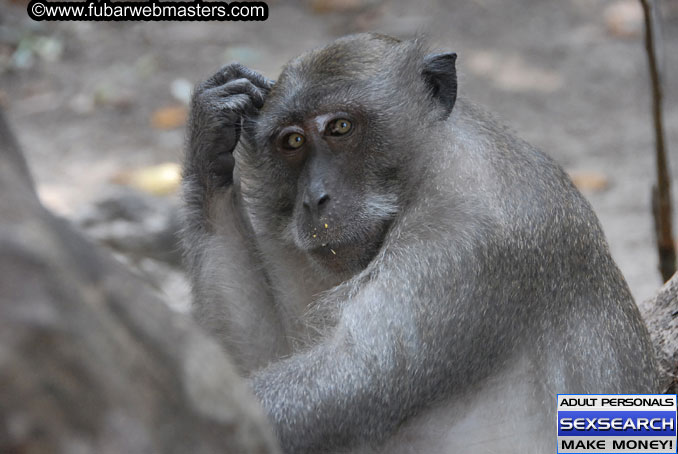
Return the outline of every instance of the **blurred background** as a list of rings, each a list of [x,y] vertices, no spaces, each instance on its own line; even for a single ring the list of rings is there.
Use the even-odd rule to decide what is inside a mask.
[[[304,51],[349,33],[373,30],[405,38],[425,33],[435,48],[458,52],[459,93],[487,107],[521,136],[558,160],[595,208],[606,233],[613,254],[640,304],[661,286],[650,205],[651,188],[656,176],[647,57],[644,50],[642,10],[637,0],[446,0],[413,2],[405,0],[269,0],[269,20],[260,22],[34,22],[26,16],[26,0],[0,0],[0,100],[22,143],[44,204],[117,252],[117,256],[153,283],[176,310],[186,311],[189,299],[176,240],[179,171],[188,101],[192,86],[226,63],[237,60],[275,79],[285,61]],[[678,0],[661,0],[660,58],[663,66],[666,138],[669,152],[678,151]],[[674,180],[678,174],[678,157],[669,155]]]

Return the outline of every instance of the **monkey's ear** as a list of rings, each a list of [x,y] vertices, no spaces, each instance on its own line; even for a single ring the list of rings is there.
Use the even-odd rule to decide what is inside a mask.
[[[426,83],[431,90],[433,98],[441,104],[445,111],[445,119],[450,114],[455,103],[457,95],[457,86],[456,69],[455,65],[457,54],[453,52],[448,53],[432,54],[425,57],[424,62],[423,76]]]

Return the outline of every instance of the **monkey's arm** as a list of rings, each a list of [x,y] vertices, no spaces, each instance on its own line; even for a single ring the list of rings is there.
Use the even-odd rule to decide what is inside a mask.
[[[365,441],[378,442],[387,438],[409,417],[417,413],[419,405],[433,402],[465,383],[473,383],[475,370],[486,369],[475,364],[484,355],[474,355],[474,346],[482,345],[484,350],[495,351],[502,323],[502,308],[488,312],[483,288],[492,285],[475,283],[474,275],[485,271],[474,257],[483,257],[482,245],[464,239],[461,234],[458,242],[442,241],[438,248],[432,240],[410,241],[398,247],[400,257],[421,257],[422,249],[428,252],[422,260],[399,263],[396,255],[386,256],[372,268],[380,271],[379,275],[370,276],[369,283],[360,287],[356,295],[344,302],[338,326],[326,339],[311,349],[274,364],[254,375],[252,385],[275,426],[285,453],[330,452],[334,449],[347,448]],[[478,268],[470,273],[468,267]]]
[[[235,188],[231,187],[214,194],[210,201],[209,221],[212,226],[211,231],[203,233],[194,243],[191,253],[193,257],[191,271],[193,294],[192,312],[199,324],[219,340],[233,359],[241,372],[246,375],[287,353],[288,349],[281,322],[262,266],[236,206],[232,202],[232,192]]]
[[[183,190],[185,205],[183,239],[186,262],[193,286],[193,312],[198,322],[220,340],[243,373],[249,373],[283,354],[287,349],[269,286],[254,247],[246,216],[235,202],[234,192],[238,189],[233,182],[233,152],[239,140],[243,124],[255,116],[272,82],[236,63],[224,67],[208,80],[197,86],[193,96],[187,148],[184,165]]]

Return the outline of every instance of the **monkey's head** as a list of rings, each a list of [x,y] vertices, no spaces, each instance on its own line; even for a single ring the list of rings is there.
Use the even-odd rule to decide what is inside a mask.
[[[456,99],[455,53],[427,55],[420,41],[402,41],[382,35],[362,34],[340,39],[321,49],[309,52],[289,62],[274,85],[257,118],[253,120],[243,146],[236,151],[236,177],[239,181],[245,204],[257,235],[268,235],[278,241],[285,242],[308,254],[319,266],[336,273],[354,273],[364,268],[378,251],[391,224],[397,217],[427,163],[427,144],[431,131],[449,116]]]

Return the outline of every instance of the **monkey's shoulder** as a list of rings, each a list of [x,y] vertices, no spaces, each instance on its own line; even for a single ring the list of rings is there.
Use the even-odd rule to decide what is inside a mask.
[[[512,234],[519,232],[528,235],[548,234],[548,238],[586,234],[599,243],[603,236],[598,220],[589,203],[577,189],[564,169],[550,156],[522,139],[485,109],[462,98],[455,107],[456,111],[446,123],[448,142],[442,149],[441,158],[447,162],[439,167],[441,174],[440,180],[450,188],[449,198],[451,205],[457,199],[474,201],[477,206],[483,206],[484,212],[475,214],[510,228]]]

